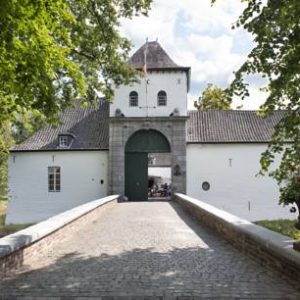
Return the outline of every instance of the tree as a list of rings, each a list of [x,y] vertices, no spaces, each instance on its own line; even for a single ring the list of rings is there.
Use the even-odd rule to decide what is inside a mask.
[[[227,110],[231,109],[231,102],[226,96],[226,95],[222,89],[210,83],[209,83],[198,100],[194,102],[194,107],[195,107],[199,110]]]
[[[117,85],[124,83],[127,84],[135,80],[135,72],[127,63],[130,46],[129,40],[121,36],[118,30],[120,17],[129,18],[134,15],[142,14],[146,15],[151,3],[151,0],[46,0],[9,0],[0,0],[0,150],[0,184],[5,185],[5,177],[6,163],[9,143],[7,136],[13,126],[20,137],[25,132],[31,132],[37,125],[44,121],[52,122],[56,121],[59,112],[79,99],[85,105],[95,100],[98,93],[102,93],[109,100],[113,95],[112,82]]]
[[[54,1],[46,0],[13,0],[9,1],[0,0],[0,117],[1,123],[6,120],[13,121],[17,119],[23,123],[29,123],[39,118],[43,117],[50,121],[55,119],[59,112],[79,99],[85,104],[95,99],[98,92],[110,99],[113,93],[111,83],[118,85],[124,83],[131,83],[134,79],[134,70],[128,66],[127,62],[130,45],[129,40],[120,36],[118,29],[120,18],[124,17],[129,18],[134,15],[147,13],[152,0],[138,0],[132,1],[114,0],[58,0]]]
[[[10,128],[11,128],[9,123],[8,122],[4,122],[1,127],[0,132],[0,149],[5,149],[2,151],[0,151],[0,201],[2,200],[6,200],[7,198],[7,189],[8,191],[7,180],[8,173],[7,166],[8,168],[7,160],[9,152],[8,152],[7,148],[13,144],[14,142]]]
[[[54,1],[48,0],[9,0],[0,0],[0,148],[0,165],[5,164],[7,149],[7,144],[3,134],[7,126],[3,124],[10,124],[16,127],[21,126],[30,127],[24,131],[30,131],[32,126],[39,124],[42,120],[55,121],[59,112],[79,99],[86,105],[96,99],[98,93],[102,93],[109,101],[113,93],[111,82],[118,85],[123,83],[127,84],[135,80],[135,72],[127,63],[130,46],[129,40],[120,36],[118,29],[120,18],[124,17],[129,18],[134,15],[141,14],[146,15],[152,0],[58,0]]]
[[[245,80],[245,75],[254,74],[260,74],[269,81],[265,89],[268,93],[268,97],[260,109],[263,115],[271,114],[276,109],[285,110],[286,114],[276,127],[271,142],[261,158],[261,174],[268,174],[277,180],[281,191],[280,204],[296,203],[300,211],[300,191],[299,186],[300,182],[296,179],[300,177],[300,55],[300,0],[288,0],[284,1],[270,0],[266,2],[259,0],[247,0],[245,9],[235,25],[238,27],[242,27],[253,35],[256,45],[244,63],[235,74],[235,78],[227,91],[229,96],[238,95],[243,99],[249,95],[248,86]],[[280,165],[271,173],[269,169],[276,156],[281,156]]]

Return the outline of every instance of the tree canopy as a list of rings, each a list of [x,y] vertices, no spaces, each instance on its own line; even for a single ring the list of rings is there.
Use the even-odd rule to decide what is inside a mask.
[[[129,17],[138,14],[147,14],[152,0],[138,0],[132,1],[114,0],[59,0],[55,1],[43,0],[20,0],[0,0],[0,110],[0,121],[22,118],[22,122],[27,121],[31,122],[42,115],[50,120],[60,111],[79,98],[86,103],[94,99],[98,92],[103,93],[109,100],[112,95],[112,80],[116,85],[131,82],[134,77],[134,71],[128,66],[127,62],[130,43],[128,39],[122,37],[118,30],[120,17]]]
[[[198,109],[199,110],[227,110],[231,109],[231,102],[226,95],[222,89],[210,83],[209,83],[198,100],[194,102],[194,107]]]
[[[121,36],[119,32],[119,20],[141,14],[146,15],[151,5],[151,0],[35,0],[0,0],[0,150],[0,178],[1,182],[6,173],[7,146],[9,145],[7,134],[13,125],[19,136],[23,136],[23,132],[30,132],[38,124],[44,120],[55,121],[59,112],[79,99],[86,105],[96,99],[98,94],[102,94],[109,100],[113,95],[112,85],[127,84],[135,80],[135,72],[127,63],[129,50],[131,45],[129,40]]]
[[[243,99],[249,95],[248,86],[245,80],[246,75],[259,74],[268,80],[268,84],[264,88],[268,93],[268,97],[260,109],[262,115],[271,114],[275,109],[286,110],[286,115],[276,127],[272,140],[267,149],[262,155],[261,160],[262,174],[268,173],[271,165],[277,155],[281,157],[281,164],[269,174],[275,178],[281,187],[281,193],[280,202],[284,204],[296,202],[300,209],[300,189],[297,180],[300,175],[300,54],[300,0],[288,0],[284,1],[272,0],[265,1],[257,0],[245,0],[246,7],[235,26],[244,28],[254,36],[255,45],[244,64],[236,71],[235,78],[227,90],[229,97],[236,95]],[[294,190],[297,186],[298,192]]]

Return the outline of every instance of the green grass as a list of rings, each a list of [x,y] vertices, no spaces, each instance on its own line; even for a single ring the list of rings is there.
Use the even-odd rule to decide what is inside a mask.
[[[29,226],[33,224],[15,224],[5,225],[5,219],[7,203],[6,201],[0,201],[0,235],[7,235],[16,232]]]
[[[255,222],[255,224],[256,224],[287,236],[291,237],[291,238],[300,240],[300,231],[295,228],[294,225],[296,222],[295,220],[279,219],[277,220],[264,220]]]

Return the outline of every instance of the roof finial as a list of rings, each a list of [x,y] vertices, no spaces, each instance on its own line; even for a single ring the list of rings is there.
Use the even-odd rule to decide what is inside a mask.
[[[158,36],[156,39],[156,42],[158,42]]]

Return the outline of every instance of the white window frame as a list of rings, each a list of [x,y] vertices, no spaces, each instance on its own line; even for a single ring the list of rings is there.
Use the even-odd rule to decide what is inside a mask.
[[[61,168],[58,166],[49,166],[48,169],[48,191],[51,192],[60,192],[61,190]],[[52,176],[54,177],[51,177]]]
[[[69,145],[69,137],[66,135],[63,135],[59,136],[59,147],[63,148],[67,148]]]

